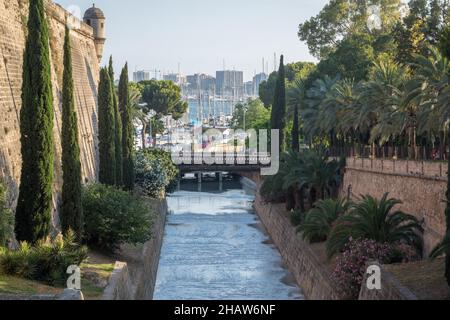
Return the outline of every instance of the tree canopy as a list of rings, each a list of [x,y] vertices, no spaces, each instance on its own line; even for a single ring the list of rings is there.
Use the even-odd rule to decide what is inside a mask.
[[[182,100],[181,89],[171,81],[165,81],[151,80],[141,82],[140,85],[143,86],[142,95],[142,102],[146,103],[148,107],[153,110],[159,115],[167,115],[171,114],[174,119],[176,120],[182,117],[187,110],[188,106],[186,102]]]

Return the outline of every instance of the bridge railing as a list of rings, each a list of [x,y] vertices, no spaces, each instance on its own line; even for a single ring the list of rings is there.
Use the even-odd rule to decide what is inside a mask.
[[[175,160],[173,155],[172,158],[177,165],[244,165],[260,165],[262,166],[271,164],[271,157],[269,154],[263,155],[254,155],[248,154],[244,155],[241,153],[228,153],[224,154],[216,153],[201,153],[185,154],[179,153],[181,154],[175,154],[176,158]]]

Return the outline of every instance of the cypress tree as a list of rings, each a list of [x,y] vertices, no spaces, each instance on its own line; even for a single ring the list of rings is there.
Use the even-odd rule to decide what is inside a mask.
[[[54,154],[53,123],[54,117],[50,61],[48,26],[46,19],[43,0],[30,0],[29,6],[28,33],[23,60],[22,106],[20,116],[22,164],[21,179],[16,215],[15,231],[17,240],[33,243],[48,236],[51,226],[52,204],[52,187],[54,171]]]
[[[300,147],[299,134],[299,115],[298,106],[296,103],[294,111],[293,127],[292,130],[292,150],[296,152],[299,152]]]
[[[115,161],[116,181],[116,185],[121,188],[123,184],[123,169],[122,140],[122,122],[121,117],[118,106],[117,96],[115,91],[114,80],[114,74],[112,57],[111,55],[109,62],[109,75],[111,80],[111,84],[113,97],[113,101],[115,122]]]
[[[62,164],[63,174],[62,201],[60,213],[61,227],[64,235],[71,229],[76,235],[79,242],[82,238],[83,222],[82,202],[81,201],[82,193],[80,151],[78,137],[78,123],[73,92],[74,85],[73,82],[72,63],[70,37],[70,29],[66,26],[65,40],[64,45],[64,66],[62,96]]]
[[[448,166],[447,179],[448,177],[447,187],[446,198],[447,202],[445,214],[446,216],[446,236],[444,242],[446,243],[445,250],[445,276],[448,284],[450,287],[450,158],[449,156],[448,162]],[[448,128],[448,136],[447,140],[450,146],[450,125]]]
[[[99,177],[100,183],[108,185],[115,185],[116,178],[115,165],[115,126],[114,111],[112,90],[111,86],[111,82],[107,68],[102,68],[100,72],[100,81],[98,91],[98,103],[99,113],[98,118],[99,134],[99,156],[100,160]]]
[[[279,133],[280,141],[279,139],[280,147],[280,152],[285,150],[285,128],[286,106],[286,97],[285,78],[284,59],[283,55],[281,55],[277,81],[275,89],[274,98],[272,107],[271,118],[271,129],[278,129]]]
[[[119,108],[122,118],[122,136],[123,168],[123,180],[125,189],[130,191],[134,189],[134,183],[135,179],[134,170],[134,128],[132,122],[132,117],[129,103],[128,72],[127,63],[122,70],[119,85]]]

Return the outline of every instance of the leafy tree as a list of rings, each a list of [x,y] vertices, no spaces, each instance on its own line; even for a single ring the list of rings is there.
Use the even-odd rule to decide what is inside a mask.
[[[450,25],[449,25],[443,29],[440,38],[439,47],[443,55],[450,61]]]
[[[285,84],[284,59],[282,54],[280,60],[280,65],[278,73],[277,82],[275,89],[272,109],[271,114],[271,129],[279,130],[279,143],[280,151],[285,151],[285,126],[286,118],[285,120],[286,110],[286,89]]]
[[[262,102],[263,102],[265,107],[269,108],[273,102],[273,100],[275,88],[277,81],[278,73],[276,72],[272,72],[269,76],[268,80],[262,82],[259,87],[259,97]]]
[[[171,114],[173,119],[180,119],[187,110],[187,103],[182,100],[181,93],[181,89],[171,81],[165,81],[151,80],[142,82],[141,83],[144,87],[142,94],[142,101],[147,104],[148,108],[153,110],[161,116]]]
[[[113,97],[111,83],[108,70],[106,68],[102,68],[100,72],[100,81],[98,91],[99,117],[99,156],[100,160],[99,179],[100,183],[108,185],[116,185],[115,160],[116,155],[115,152],[115,123]]]
[[[367,24],[369,13],[367,6],[367,1],[331,0],[320,12],[319,14],[300,25],[298,35],[301,41],[305,41],[311,53],[318,58],[326,58],[339,46],[341,41],[345,40],[349,35],[356,34],[365,34],[369,32],[376,35],[389,33],[394,24],[398,21],[399,17],[400,0],[379,0],[371,1],[371,5],[380,5],[381,30],[369,30]]]
[[[336,221],[336,225],[331,232],[327,245],[327,252],[329,257],[343,250],[350,239],[369,239],[374,240],[378,243],[390,243],[403,242],[416,248],[417,252],[421,252],[423,242],[421,235],[423,229],[417,219],[413,216],[398,210],[393,212],[393,208],[401,202],[395,199],[388,199],[387,193],[379,200],[369,196],[364,196],[361,202],[354,204],[348,214],[341,217]]]
[[[20,116],[22,167],[19,197],[16,212],[16,223],[15,228],[16,238],[20,241],[27,241],[33,243],[48,236],[51,226],[52,202],[52,187],[54,171],[54,159],[53,120],[54,118],[49,45],[49,34],[43,0],[30,0],[29,7],[29,16],[27,28],[28,32],[23,60],[22,106]]]
[[[128,192],[118,189],[113,186],[109,186],[98,184],[92,184],[83,189],[83,208],[85,215],[85,239],[88,244],[110,252],[113,252],[125,243],[130,243],[134,244],[143,243],[151,239],[151,235],[152,219],[155,213],[150,210],[148,204],[140,198]]]
[[[237,105],[234,112],[232,121],[234,129],[244,129],[244,106],[247,110],[245,115],[246,129],[254,129],[258,132],[259,129],[268,129],[270,121],[270,110],[264,107],[263,103],[258,99],[250,101],[244,105],[240,104]]]
[[[66,25],[64,49],[64,66],[62,96],[62,165],[63,175],[62,200],[60,214],[61,225],[63,234],[67,234],[69,230],[73,231],[79,241],[82,239],[83,225],[83,216],[81,199],[82,193],[80,150],[78,138],[78,123],[73,92],[73,80],[71,51],[70,30]]]
[[[131,106],[130,103],[129,84],[128,77],[128,65],[126,64],[122,70],[119,85],[119,108],[122,120],[122,142],[123,164],[123,182],[126,190],[134,190],[134,182],[135,178],[134,173],[134,130]]]
[[[123,184],[123,165],[122,142],[122,121],[117,99],[114,82],[114,78],[113,61],[111,56],[109,61],[109,65],[108,70],[111,82],[112,91],[113,97],[114,117],[115,123],[115,163],[116,181],[116,185],[120,188]]]

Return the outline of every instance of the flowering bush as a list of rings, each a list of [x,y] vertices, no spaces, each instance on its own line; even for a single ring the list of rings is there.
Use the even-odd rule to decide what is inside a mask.
[[[333,273],[333,277],[344,296],[354,300],[358,297],[362,281],[364,276],[366,264],[371,261],[377,261],[383,264],[389,263],[391,254],[391,246],[388,244],[381,244],[374,241],[374,240],[363,239],[361,240],[351,240],[346,246],[342,255],[338,256]]]
[[[171,159],[170,153],[155,149],[146,149],[138,152],[136,156],[136,164],[135,168],[136,176],[136,183],[146,195],[155,198],[159,198],[163,196],[165,192],[171,192],[176,185],[178,174],[178,169],[173,163]]]

